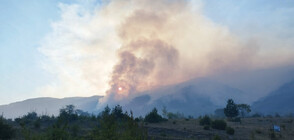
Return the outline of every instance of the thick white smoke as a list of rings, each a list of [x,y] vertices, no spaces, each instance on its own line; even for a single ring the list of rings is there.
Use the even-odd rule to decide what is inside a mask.
[[[53,32],[47,36],[40,50],[47,58],[43,66],[48,70],[57,75],[58,81],[40,89],[40,91],[48,95],[72,96],[81,95],[105,94],[105,97],[101,100],[101,104],[116,102],[122,102],[128,99],[138,92],[184,81],[198,77],[204,77],[213,74],[218,74],[229,71],[238,71],[242,69],[256,69],[270,67],[279,64],[288,63],[293,53],[277,52],[260,48],[253,42],[247,42],[241,41],[235,36],[225,27],[216,24],[204,17],[198,5],[193,4],[187,0],[159,0],[155,1],[147,0],[113,0],[109,1],[104,1],[97,6],[90,9],[84,8],[83,5],[60,5],[61,9],[62,17],[60,21],[53,24]],[[275,54],[283,57],[273,60],[268,59]]]

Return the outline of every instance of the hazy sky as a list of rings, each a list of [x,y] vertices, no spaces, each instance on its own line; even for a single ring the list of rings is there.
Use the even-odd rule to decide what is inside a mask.
[[[111,38],[114,40],[103,40],[100,44],[99,39],[108,39],[103,36],[111,36],[114,32],[112,26],[112,22],[104,17],[100,19],[100,14],[95,14],[101,6],[99,1],[87,0],[89,1],[51,0],[44,1],[38,0],[0,0],[0,7],[0,104],[6,104],[12,102],[34,97],[44,97],[44,96],[57,97],[103,95],[108,88],[107,78],[111,73],[111,69],[116,61],[115,52],[120,44],[115,43],[116,38]],[[261,55],[271,53],[273,58],[279,57],[278,63],[264,65],[271,65],[284,64],[290,58],[285,56],[293,54],[294,46],[294,12],[294,1],[290,0],[205,0],[197,0],[191,3],[202,16],[210,23],[215,25],[219,28],[226,30],[231,34],[238,37],[241,41],[247,42],[249,40],[254,44],[258,44],[259,54]],[[91,44],[108,46],[116,46],[107,48],[97,48],[81,53],[80,45],[92,46]],[[83,70],[74,68],[79,67],[91,70],[86,80],[80,76]],[[105,54],[105,56],[98,56],[90,51],[96,51]],[[91,57],[101,60],[93,62]],[[67,56],[70,58],[62,58],[59,56]],[[84,61],[79,61],[81,55]],[[55,50],[52,46],[60,47]],[[79,63],[72,63],[75,59]],[[93,88],[92,83],[98,85]],[[91,26],[102,26],[96,28]],[[275,53],[278,49],[280,53]],[[75,37],[75,33],[79,35]],[[97,71],[97,75],[93,76]],[[98,67],[91,67],[94,65]]]

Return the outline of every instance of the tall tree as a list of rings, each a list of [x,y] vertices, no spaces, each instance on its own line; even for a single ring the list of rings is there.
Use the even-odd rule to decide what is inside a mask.
[[[250,105],[244,104],[238,104],[237,106],[239,111],[240,111],[242,117],[245,117],[246,114],[251,112],[251,110]]]
[[[228,118],[232,118],[238,116],[239,113],[237,105],[236,105],[232,99],[229,99],[227,102],[226,108],[224,108],[224,113]]]

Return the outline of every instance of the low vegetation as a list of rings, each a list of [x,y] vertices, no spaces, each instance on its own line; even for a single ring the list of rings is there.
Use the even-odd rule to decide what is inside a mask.
[[[4,118],[0,117],[0,139],[12,139],[14,137],[15,131],[11,126],[7,124],[7,122]]]
[[[158,113],[156,108],[154,108],[151,112],[146,115],[144,121],[147,122],[152,123],[156,123],[168,120],[166,119],[165,119],[160,115]]]
[[[279,115],[271,116],[266,116],[253,114],[249,118],[246,109],[249,106],[243,105],[244,112],[238,115],[230,115],[227,119],[210,115],[201,116],[195,119],[191,116],[187,117],[180,113],[174,113],[168,112],[166,108],[162,110],[162,116],[156,108],[153,109],[143,117],[134,117],[132,112],[123,111],[122,106],[118,105],[112,108],[106,106],[103,111],[96,115],[90,114],[81,110],[77,109],[73,105],[69,105],[61,109],[58,116],[39,115],[35,112],[31,112],[14,120],[8,120],[0,116],[0,140],[13,139],[38,140],[145,140],[149,139],[160,140],[176,140],[183,139],[187,140],[202,139],[223,140],[230,139],[258,139],[262,140],[271,139],[280,139],[291,140],[293,137],[293,127],[294,129],[293,117],[287,117]],[[235,105],[241,113],[240,106],[230,101],[226,108],[236,109]],[[281,126],[281,132],[275,132],[272,127],[272,124]],[[228,112],[235,112],[228,109],[222,109]]]

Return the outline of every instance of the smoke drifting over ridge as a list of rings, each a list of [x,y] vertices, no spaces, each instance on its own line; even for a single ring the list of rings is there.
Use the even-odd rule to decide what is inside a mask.
[[[101,100],[101,104],[112,102],[122,102],[133,96],[138,92],[155,88],[166,85],[173,84],[188,80],[192,78],[203,77],[229,71],[238,71],[242,69],[256,69],[269,67],[289,63],[292,53],[279,52],[260,48],[253,42],[245,43],[229,32],[227,28],[216,24],[204,17],[199,7],[190,1],[182,0],[161,0],[157,1],[143,0],[114,0],[107,1],[92,9],[85,9],[80,5],[61,5],[63,12],[62,20],[53,26],[54,30],[52,34],[47,37],[45,43],[40,49],[49,59],[49,66],[45,64],[46,68],[57,74],[61,82],[67,84],[61,85],[50,85],[40,90],[42,91],[60,92],[60,89],[69,95],[74,93],[85,92],[89,94],[93,94],[106,91],[106,96]],[[268,59],[274,54],[285,56],[278,59],[272,60]]]

